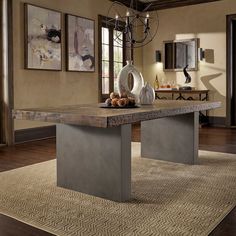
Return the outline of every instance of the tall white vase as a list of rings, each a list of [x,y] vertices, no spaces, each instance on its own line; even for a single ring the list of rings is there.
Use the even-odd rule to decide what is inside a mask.
[[[144,84],[144,81],[141,73],[136,69],[132,63],[132,61],[127,61],[127,65],[122,68],[118,75],[118,91],[120,95],[124,93],[125,93],[129,96],[130,96],[134,97],[136,102],[139,102],[139,95],[142,88]],[[128,85],[128,80],[129,74],[132,74],[133,78],[133,87],[131,91]]]

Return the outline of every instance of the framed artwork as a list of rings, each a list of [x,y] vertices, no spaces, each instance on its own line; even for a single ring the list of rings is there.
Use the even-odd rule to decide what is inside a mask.
[[[25,68],[28,69],[51,70],[62,70],[62,56],[61,33],[61,27],[62,17],[60,12],[28,4],[25,4]]]
[[[67,14],[66,17],[66,47],[67,69],[68,71],[95,72],[95,61],[94,28],[94,20],[89,19],[77,16]]]

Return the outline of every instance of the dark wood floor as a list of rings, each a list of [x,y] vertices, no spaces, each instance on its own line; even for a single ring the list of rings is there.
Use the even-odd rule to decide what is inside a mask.
[[[56,157],[55,139],[49,139],[45,140],[39,141],[22,144],[17,145],[13,147],[4,147],[0,148],[0,171],[5,171],[29,165],[53,159]],[[236,129],[212,128],[201,128],[200,131],[199,144],[199,148],[203,150],[215,151],[222,152],[232,153],[236,153]],[[52,235],[23,223],[6,216],[0,214],[0,236],[47,236]],[[216,228],[209,236],[236,236],[236,208],[230,212],[230,213]],[[134,141],[140,141],[140,126],[138,125],[133,126],[132,139]]]

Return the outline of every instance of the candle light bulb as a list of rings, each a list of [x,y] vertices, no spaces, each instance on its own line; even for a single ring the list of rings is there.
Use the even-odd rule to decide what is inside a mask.
[[[130,15],[129,11],[127,11],[126,14],[126,27],[129,27],[130,21],[129,17]]]
[[[118,19],[119,17],[117,13],[115,16],[115,31],[117,29],[118,23]]]
[[[151,29],[149,27],[149,13],[146,14],[145,23],[145,33],[147,33],[147,30]]]

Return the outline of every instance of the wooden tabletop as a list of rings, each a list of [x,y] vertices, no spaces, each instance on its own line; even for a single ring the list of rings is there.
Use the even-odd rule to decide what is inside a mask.
[[[221,102],[213,102],[191,101],[181,101],[169,100],[161,101],[157,100],[151,105],[143,105],[138,108],[126,109],[112,109],[102,108],[98,107],[102,104],[80,105],[74,105],[51,108],[39,108],[21,109],[17,109],[13,110],[13,119],[23,120],[40,121],[56,123],[61,123],[79,125],[99,127],[105,128],[109,127],[113,127],[125,124],[133,123],[137,122],[182,114],[190,113],[196,111],[200,111],[218,108],[221,106]]]

